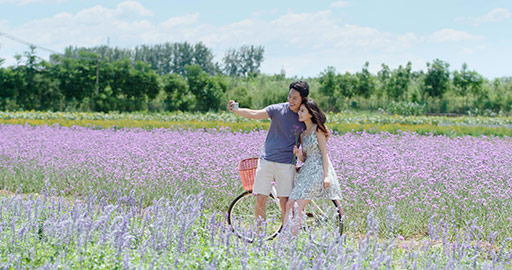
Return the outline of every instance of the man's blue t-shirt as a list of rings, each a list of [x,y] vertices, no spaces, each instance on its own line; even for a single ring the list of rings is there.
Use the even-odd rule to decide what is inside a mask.
[[[293,146],[296,145],[298,146],[300,142],[300,134],[305,128],[305,123],[298,121],[298,114],[290,110],[289,102],[268,105],[265,109],[271,120],[270,126],[261,155],[260,157],[266,160],[279,163],[293,164]]]

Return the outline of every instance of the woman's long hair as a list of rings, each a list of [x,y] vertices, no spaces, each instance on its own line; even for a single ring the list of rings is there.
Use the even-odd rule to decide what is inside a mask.
[[[312,120],[313,123],[317,125],[317,130],[318,130],[322,131],[325,135],[327,139],[328,139],[330,135],[329,131],[325,125],[327,119],[325,113],[320,109],[318,105],[313,99],[309,98],[303,100],[302,104],[304,104],[307,109],[312,116],[311,120]]]

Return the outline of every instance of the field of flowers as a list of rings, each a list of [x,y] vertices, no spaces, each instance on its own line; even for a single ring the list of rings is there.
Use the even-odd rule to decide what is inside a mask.
[[[328,142],[329,155],[338,174],[344,196],[342,201],[347,217],[347,231],[343,239],[332,237],[323,240],[324,246],[304,235],[296,239],[285,237],[269,242],[248,244],[236,238],[225,225],[225,213],[230,202],[242,189],[236,166],[239,160],[258,155],[265,138],[266,130],[241,131],[225,127],[195,129],[189,128],[110,128],[102,129],[77,126],[13,125],[0,124],[0,185],[6,190],[30,195],[16,196],[10,195],[0,196],[0,267],[54,268],[60,266],[75,268],[242,268],[366,268],[370,267],[399,268],[504,268],[511,267],[512,253],[512,139],[508,137],[424,136],[409,132],[381,132],[374,134],[363,132],[335,133]]]
[[[370,268],[405,269],[507,269],[511,267],[512,254],[506,243],[502,245],[492,237],[488,239],[479,234],[479,226],[469,225],[466,232],[457,234],[453,240],[450,222],[429,225],[429,237],[416,241],[402,241],[393,237],[381,238],[375,237],[373,224],[379,223],[369,215],[369,231],[361,238],[345,235],[341,238],[330,236],[324,237],[321,245],[309,237],[302,235],[294,239],[285,234],[271,242],[258,241],[251,244],[242,241],[227,230],[221,214],[204,211],[208,201],[203,193],[196,195],[179,196],[172,200],[163,199],[156,201],[149,207],[143,208],[137,197],[102,194],[98,196],[91,193],[82,200],[70,202],[64,199],[51,197],[48,192],[42,196],[23,198],[19,196],[0,197],[2,217],[0,236],[0,267],[6,269],[40,268],[45,269],[67,268],[76,269],[290,269],[366,269]],[[119,203],[111,204],[116,199]]]
[[[18,112],[0,112],[0,124],[37,125],[81,126],[93,128],[141,128],[145,129],[160,128],[173,128],[177,127],[198,129],[199,128],[218,128],[228,127],[234,130],[242,130],[248,132],[258,129],[269,129],[269,120],[254,121],[239,117],[231,113],[224,112],[218,113],[186,113],[178,112],[156,113],[124,113],[46,112],[20,111]],[[351,132],[364,132],[376,134],[381,132],[398,133],[403,131],[414,132],[423,135],[434,135],[461,136],[467,135],[476,136],[505,136],[512,137],[512,117],[505,116],[493,117],[474,116],[470,117],[463,116],[459,117],[433,116],[410,116],[390,115],[379,113],[360,113],[347,112],[335,114],[328,114],[328,128],[340,133]]]
[[[226,112],[214,113],[199,113],[177,112],[153,113],[133,112],[135,113],[113,113],[91,112],[52,112],[30,111],[18,111],[10,112],[0,112],[0,120],[15,119],[31,119],[50,120],[54,119],[79,120],[118,120],[174,122],[184,122],[192,120],[203,122],[217,121],[234,123],[245,122],[254,122],[254,121],[239,117],[231,113]],[[381,124],[412,124],[419,125],[423,124],[434,125],[445,125],[462,126],[466,125],[491,126],[505,126],[512,127],[512,117],[508,116],[497,116],[493,117],[479,116],[463,116],[457,117],[435,116],[413,116],[391,115],[380,113],[370,113],[344,112],[342,113],[331,113],[327,115],[329,123]]]
[[[222,214],[205,212],[209,199],[203,194],[178,196],[172,200],[164,199],[154,201],[150,207],[141,207],[140,198],[115,194],[90,194],[81,200],[69,201],[45,192],[43,196],[31,196],[24,198],[18,196],[0,197],[0,208],[2,215],[0,226],[0,268],[5,269],[204,269],[451,269],[509,269],[512,265],[512,253],[506,242],[501,243],[493,237],[485,238],[479,234],[480,227],[473,224],[464,232],[453,235],[452,224],[445,222],[429,225],[429,237],[419,240],[404,241],[393,237],[375,238],[375,225],[379,222],[370,216],[368,233],[358,238],[346,233],[342,238],[329,235],[323,236],[321,244],[304,233],[293,239],[286,233],[271,242],[260,241],[250,244],[239,239],[227,229]],[[108,203],[117,200],[117,204]]]

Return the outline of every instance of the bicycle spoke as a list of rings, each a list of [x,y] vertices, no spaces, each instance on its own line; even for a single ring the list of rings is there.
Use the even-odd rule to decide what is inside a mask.
[[[330,200],[316,200],[309,203],[304,212],[304,225],[307,232],[310,233],[312,238],[318,241],[322,241],[326,239],[326,238],[333,239],[337,238],[341,235],[342,231],[340,220],[340,215],[338,214],[338,210],[334,203]]]
[[[273,198],[269,197],[267,201],[266,210],[266,218],[259,223],[258,227],[255,220],[254,212],[256,204],[256,197],[248,192],[243,195],[238,197],[231,205],[228,216],[228,220],[235,234],[248,241],[253,241],[255,238],[260,237],[267,239],[272,238],[279,231],[281,224],[281,212],[279,206]]]

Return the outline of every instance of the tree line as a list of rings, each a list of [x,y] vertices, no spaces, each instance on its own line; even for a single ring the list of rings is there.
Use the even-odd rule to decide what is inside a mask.
[[[490,114],[497,113],[506,114],[511,112],[512,106],[512,77],[498,78],[490,81],[474,70],[470,69],[465,62],[459,70],[450,71],[448,63],[439,59],[426,63],[426,70],[413,71],[411,61],[392,70],[387,64],[382,64],[380,69],[375,75],[369,72],[369,63],[365,62],[360,72],[350,73],[337,73],[334,67],[327,67],[319,76],[319,92],[325,106],[331,111],[338,111],[342,109],[363,107],[367,109],[372,107],[387,108],[401,106],[406,109],[407,105],[410,113],[417,109],[419,113],[455,113],[460,114],[486,112]]]
[[[383,63],[377,74],[370,73],[368,61],[363,65],[360,71],[340,73],[333,67],[328,67],[315,78],[287,78],[284,70],[279,74],[269,75],[260,73],[260,66],[264,59],[264,48],[260,46],[245,46],[229,49],[220,62],[215,62],[213,52],[201,42],[194,44],[184,42],[137,46],[132,49],[113,48],[106,46],[87,48],[67,47],[64,54],[52,54],[47,62],[37,57],[34,46],[24,54],[15,56],[17,64],[4,68],[0,58],[0,110],[100,111],[215,111],[223,109],[228,99],[237,99],[243,107],[261,108],[269,104],[286,101],[289,82],[300,79],[307,80],[311,87],[311,96],[319,101],[320,105],[328,111],[339,112],[347,109],[364,110],[382,109],[390,112],[406,114],[439,113],[510,113],[512,109],[512,78],[488,80],[465,64],[458,70],[451,71],[447,62],[437,59],[427,63],[426,70],[413,71],[411,62],[393,69]]]

